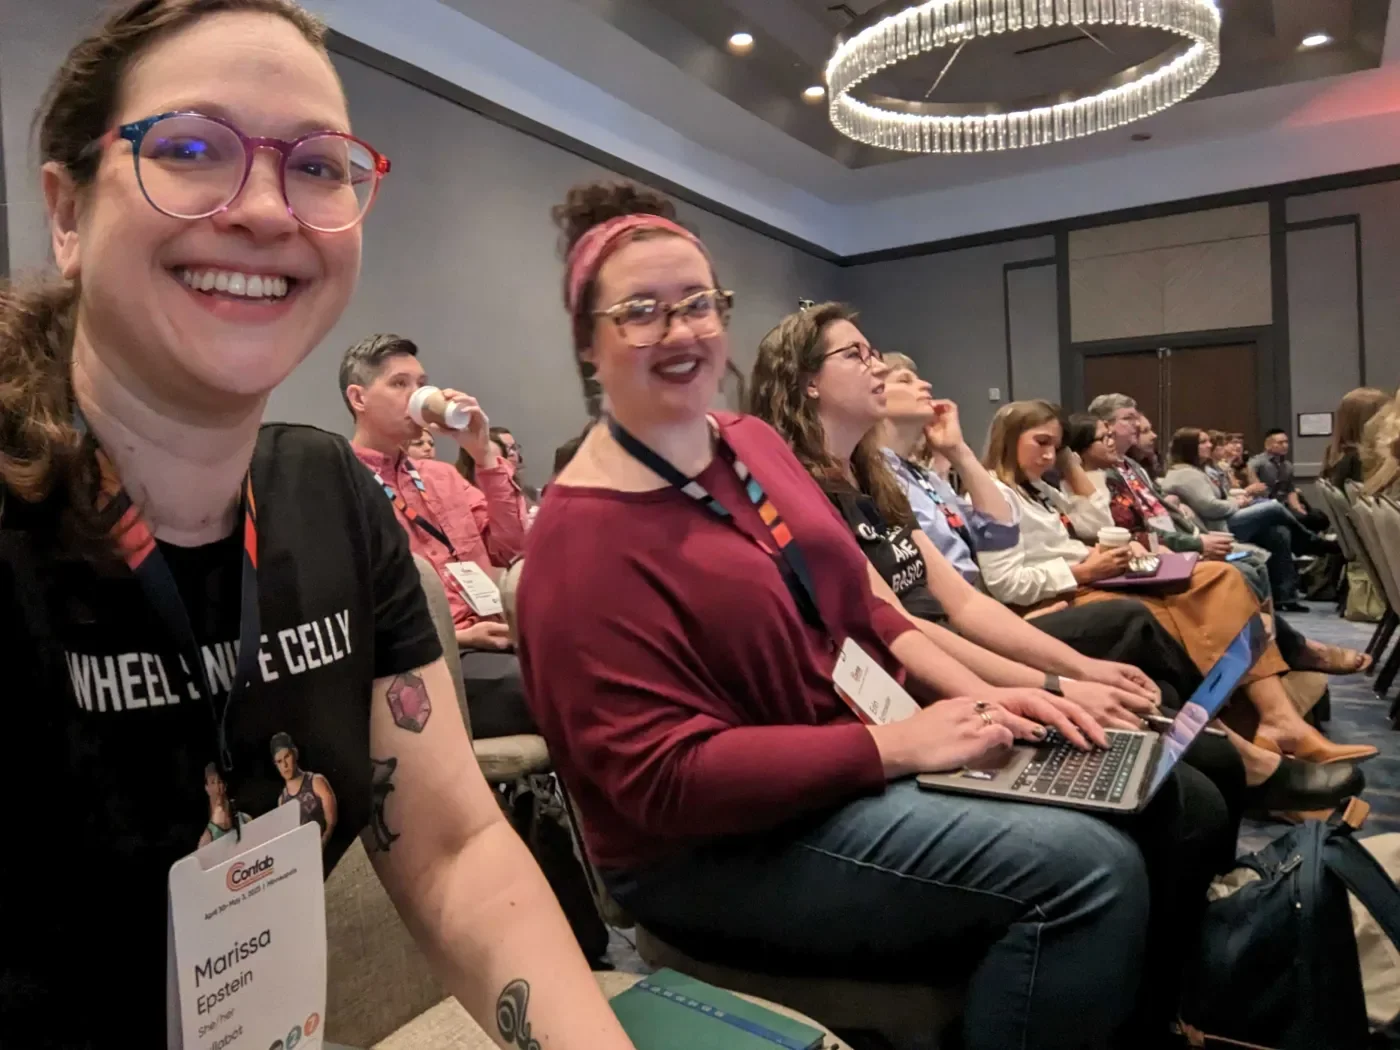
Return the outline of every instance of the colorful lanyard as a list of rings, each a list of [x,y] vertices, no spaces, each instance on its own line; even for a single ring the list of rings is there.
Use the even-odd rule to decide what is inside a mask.
[[[444,530],[409,506],[399,493],[386,482],[377,470],[373,476],[398,511],[412,524],[446,547],[450,555],[454,560],[458,557],[454,547]],[[426,488],[419,473],[409,460],[405,459],[405,469],[419,493],[425,496]]]
[[[1057,515],[1067,534],[1072,538],[1077,538],[1075,532],[1072,521],[1066,512],[1058,506],[1045,494],[1036,488],[1030,483],[1023,483],[1022,488],[1028,495],[1048,511]]]
[[[970,552],[975,553],[976,549],[966,525],[966,521],[954,506],[946,501],[929,480],[923,467],[901,457],[901,462],[914,481],[934,504],[939,507],[949,524],[958,534],[967,546]]]
[[[99,447],[97,455],[101,476],[101,506],[118,514],[111,534],[125,561],[174,642],[183,652],[182,658],[208,702],[216,734],[218,766],[232,792],[233,758],[227,735],[228,712],[246,694],[255,673],[261,640],[257,576],[257,539],[256,510],[250,472],[244,477],[240,507],[243,524],[243,550],[240,595],[239,646],[233,682],[222,704],[218,703],[189,615],[172,572],[146,520],[123,487],[117,471],[107,454]],[[230,811],[237,813],[237,800],[230,794]],[[87,430],[85,422],[78,417],[79,428]],[[241,828],[234,822],[240,840]]]
[[[610,416],[607,422],[611,435],[624,450],[719,519],[729,522],[773,558],[805,621],[811,626],[827,629],[819,609],[810,573],[802,553],[786,524],[761,485],[724,439],[713,419],[709,420],[719,453],[731,467],[771,535],[772,544],[740,525],[727,508],[695,479],[687,477],[666,460],[627,431]]]

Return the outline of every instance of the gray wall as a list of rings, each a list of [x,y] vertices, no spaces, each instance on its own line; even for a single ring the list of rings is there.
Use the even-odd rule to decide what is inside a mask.
[[[853,267],[844,272],[847,299],[862,312],[859,326],[877,348],[905,352],[918,363],[921,375],[933,384],[935,394],[959,402],[966,440],[980,452],[997,405],[989,400],[989,389],[998,387],[1002,402],[1008,397],[1006,304],[1003,281],[1003,264],[1053,255],[1052,238],[1038,238]],[[1039,268],[1019,273],[1012,297],[1017,306],[1013,322],[1017,398],[1059,398],[1057,316],[1053,297],[1053,268]],[[1043,275],[1052,275],[1048,287]]]

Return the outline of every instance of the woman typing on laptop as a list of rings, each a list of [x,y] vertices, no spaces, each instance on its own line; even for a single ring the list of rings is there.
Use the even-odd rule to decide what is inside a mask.
[[[1232,837],[1219,793],[1193,769],[1183,767],[1144,813],[1121,828],[1072,810],[921,792],[906,778],[994,757],[1016,738],[1040,740],[1047,722],[1078,743],[1105,738],[1082,708],[1035,690],[993,688],[949,658],[872,591],[866,561],[847,528],[780,437],[757,419],[710,411],[729,357],[725,328],[732,301],[701,242],[674,222],[670,202],[632,186],[577,187],[557,213],[568,247],[565,295],[586,394],[605,393],[612,416],[593,430],[544,498],[518,593],[520,652],[533,711],[582,816],[584,846],[616,898],[640,920],[690,954],[772,970],[968,981],[963,1044],[973,1050],[1161,1045],[1166,1041],[1180,967],[1211,871]],[[893,724],[863,724],[835,688],[886,675],[904,676],[921,695],[946,697]],[[1148,872],[1174,870],[1182,877],[1150,895]]]

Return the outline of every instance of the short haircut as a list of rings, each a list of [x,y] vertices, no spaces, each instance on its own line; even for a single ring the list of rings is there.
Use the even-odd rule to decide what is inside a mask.
[[[1277,435],[1288,436],[1288,431],[1282,428],[1272,428],[1265,433],[1264,440],[1266,441]]]
[[[1065,443],[1073,452],[1081,454],[1095,443],[1099,426],[1104,422],[1090,413],[1075,413],[1069,416],[1065,426]]]
[[[1107,422],[1119,411],[1123,409],[1137,409],[1137,402],[1132,398],[1119,393],[1109,393],[1100,395],[1092,400],[1088,407],[1089,413]]]
[[[290,750],[295,756],[297,753],[297,749],[291,736],[285,732],[277,732],[270,739],[270,753],[273,759],[283,750]]]
[[[410,340],[394,334],[376,334],[360,341],[346,350],[339,369],[339,387],[348,410],[355,415],[347,394],[349,385],[368,386],[378,375],[385,362],[393,357],[401,355],[418,356],[418,347]]]

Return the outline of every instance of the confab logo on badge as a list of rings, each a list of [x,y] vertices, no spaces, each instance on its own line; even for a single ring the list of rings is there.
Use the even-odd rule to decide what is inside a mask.
[[[271,855],[267,855],[249,865],[241,861],[232,865],[227,872],[226,885],[229,892],[239,892],[271,874],[274,867],[274,861]]]

